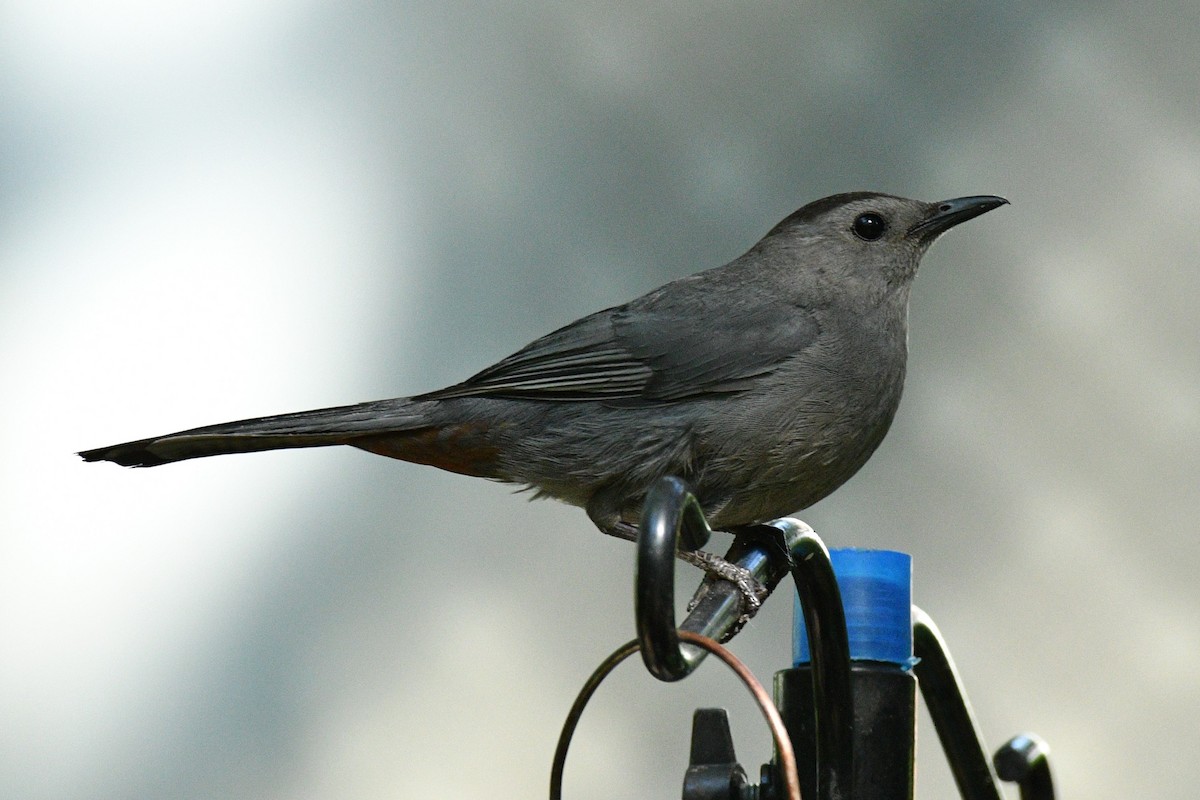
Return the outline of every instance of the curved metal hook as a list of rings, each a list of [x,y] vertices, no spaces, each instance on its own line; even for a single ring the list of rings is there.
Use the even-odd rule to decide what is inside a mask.
[[[712,533],[697,500],[683,480],[667,476],[652,486],[646,497],[637,544],[637,564],[635,580],[635,614],[637,626],[637,639],[645,665],[654,677],[664,681],[675,681],[686,677],[700,661],[700,656],[690,658],[682,651],[675,621],[674,606],[674,569],[676,549],[694,550],[706,544]]]
[[[956,669],[940,632],[929,616],[914,604],[913,614],[914,653],[917,659],[914,669],[923,697],[959,791],[964,800],[1002,800],[1002,795],[992,775],[981,737]]]
[[[635,588],[635,608],[638,639],[647,669],[659,680],[674,681],[687,676],[708,654],[702,649],[680,645],[674,615],[674,575],[676,548],[687,550],[702,546],[709,538],[711,531],[698,502],[684,481],[669,476],[659,480],[648,493],[641,520],[638,542]],[[734,583],[711,576],[706,577],[693,598],[689,615],[677,629],[728,642],[749,617],[741,588]],[[723,560],[746,571],[750,579],[757,581],[768,595],[787,572],[787,558],[776,538],[750,535],[750,531],[739,533]]]
[[[787,556],[804,617],[811,659],[814,719],[819,771],[817,784],[822,799],[849,796],[854,774],[854,709],[851,682],[850,653],[844,608],[828,550],[810,526],[800,520],[784,518],[763,525],[781,533],[787,549]]]
[[[1022,800],[1054,800],[1055,792],[1048,760],[1049,748],[1044,740],[1032,733],[1023,733],[1012,738],[995,753],[993,763],[997,773],[1002,780],[1018,784]]]

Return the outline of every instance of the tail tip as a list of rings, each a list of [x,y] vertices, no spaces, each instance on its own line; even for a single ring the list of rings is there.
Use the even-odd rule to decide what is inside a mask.
[[[167,462],[151,453],[146,446],[147,442],[132,442],[124,444],[81,451],[76,454],[85,462],[94,462],[107,461],[126,467],[145,467],[156,466]]]

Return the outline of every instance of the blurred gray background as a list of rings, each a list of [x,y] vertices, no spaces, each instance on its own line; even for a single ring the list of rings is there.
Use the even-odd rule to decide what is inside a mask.
[[[330,3],[313,0],[0,4],[0,613],[0,796],[12,799],[542,797],[558,729],[577,688],[598,661],[632,635],[631,546],[596,534],[581,511],[513,496],[508,488],[342,449],[221,458],[137,472],[77,462],[74,450],[227,419],[411,394],[454,382],[574,318],[740,254],[788,212],[826,193],[871,188],[930,200],[997,192],[1014,203],[945,237],[926,258],[914,293],[908,390],[891,434],[870,464],[840,492],[801,515],[832,544],[900,548],[915,556],[916,598],[947,635],[991,748],[1024,728],[1048,738],[1063,798],[1194,797],[1200,781],[1200,549],[1196,542],[1200,456],[1200,264],[1199,5],[1188,3],[469,3]],[[767,759],[769,739],[742,688],[714,663],[683,684],[663,686],[629,664],[593,700],[566,768],[568,798],[678,797],[693,706],[728,705],[744,763]],[[791,602],[781,593],[733,644],[763,680],[788,663]],[[921,726],[918,797],[955,793],[930,726]]]

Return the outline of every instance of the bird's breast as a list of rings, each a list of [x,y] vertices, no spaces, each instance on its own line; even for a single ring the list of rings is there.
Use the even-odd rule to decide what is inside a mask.
[[[734,525],[763,521],[792,513],[822,499],[844,483],[862,467],[883,440],[896,413],[902,393],[906,361],[905,337],[887,336],[864,343],[851,337],[836,337],[792,359],[754,391],[741,399],[738,411],[730,415],[725,430],[716,433],[722,444],[709,473],[714,476],[741,475],[742,479],[728,487],[731,498],[715,524]]]

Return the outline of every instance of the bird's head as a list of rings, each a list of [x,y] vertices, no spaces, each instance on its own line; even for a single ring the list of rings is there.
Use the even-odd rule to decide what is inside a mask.
[[[843,286],[861,285],[874,289],[873,294],[909,286],[916,272],[920,258],[936,238],[954,226],[1008,203],[998,196],[971,196],[930,203],[873,192],[853,192],[831,196],[810,203],[787,217],[769,232],[762,243],[798,251],[796,261],[818,280],[829,280]]]

